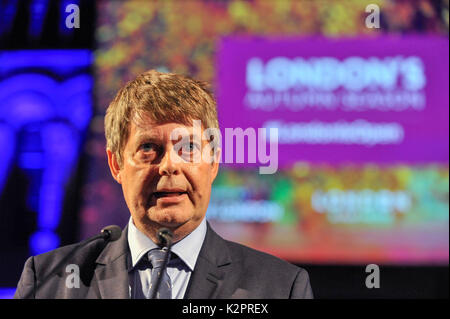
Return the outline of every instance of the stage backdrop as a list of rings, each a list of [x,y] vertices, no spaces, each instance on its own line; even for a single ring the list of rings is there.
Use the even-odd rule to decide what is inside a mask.
[[[304,1],[204,1],[142,3],[142,1],[120,2],[99,1],[96,61],[96,114],[91,126],[92,136],[85,149],[91,159],[89,180],[83,190],[85,201],[81,214],[84,239],[108,224],[125,225],[130,217],[119,187],[111,178],[106,160],[103,121],[104,112],[116,92],[124,83],[147,69],[183,73],[211,82],[218,99],[218,110],[224,145],[223,163],[214,186],[207,217],[215,229],[224,237],[299,263],[374,263],[448,264],[449,173],[448,168],[449,117],[448,104],[448,29],[442,27],[435,8],[423,3],[376,1],[383,13],[380,29],[367,29],[365,22],[365,1],[326,2]],[[254,159],[246,153],[242,163],[235,157],[226,159],[227,153],[237,149],[235,145],[226,145],[227,129],[246,130],[255,140],[245,145],[245,152],[256,150],[278,140],[278,155],[271,160],[273,174],[261,174],[260,168],[270,165],[263,156]],[[257,144],[257,140],[265,129],[268,143]],[[277,128],[278,136],[270,134],[270,128]]]

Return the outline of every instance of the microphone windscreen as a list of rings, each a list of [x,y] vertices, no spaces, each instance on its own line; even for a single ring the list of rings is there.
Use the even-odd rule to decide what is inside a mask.
[[[110,241],[114,241],[120,238],[122,233],[122,231],[120,227],[116,225],[110,225],[105,227],[104,227],[101,232],[104,233],[106,232],[109,233],[109,237],[108,240]]]
[[[169,229],[165,228],[160,228],[157,232],[157,236],[159,243],[160,246],[162,246],[166,247],[171,245],[172,243],[173,234]]]

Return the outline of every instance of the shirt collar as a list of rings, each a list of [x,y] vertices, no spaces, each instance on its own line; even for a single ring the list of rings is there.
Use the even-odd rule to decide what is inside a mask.
[[[172,245],[172,252],[174,253],[193,271],[201,248],[206,235],[207,226],[205,217],[198,227],[180,241]],[[135,226],[131,217],[128,224],[128,242],[131,254],[132,267],[134,268],[141,258],[149,251],[159,247],[152,240],[139,230]]]

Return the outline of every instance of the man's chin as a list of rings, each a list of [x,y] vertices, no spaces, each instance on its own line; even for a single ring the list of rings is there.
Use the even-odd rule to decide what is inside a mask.
[[[171,229],[175,229],[187,223],[190,219],[185,212],[180,212],[179,210],[163,209],[165,210],[148,211],[148,217],[152,223],[160,227],[166,227]]]

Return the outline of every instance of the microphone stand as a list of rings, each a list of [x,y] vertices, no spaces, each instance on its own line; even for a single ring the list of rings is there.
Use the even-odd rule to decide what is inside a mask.
[[[156,282],[156,286],[153,290],[152,294],[150,299],[156,299],[156,295],[159,288],[161,284],[163,275],[166,270],[169,259],[170,253],[171,253],[172,239],[173,235],[171,231],[165,228],[163,228],[158,230],[157,235],[161,245],[163,246],[163,250],[166,250],[166,253],[164,259],[163,265]]]

